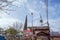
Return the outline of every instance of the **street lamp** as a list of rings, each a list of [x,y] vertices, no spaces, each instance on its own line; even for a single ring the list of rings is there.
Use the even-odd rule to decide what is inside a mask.
[[[31,13],[32,17],[32,40],[34,40],[33,37],[33,13]]]
[[[32,28],[33,26],[33,13],[31,13],[32,17]]]

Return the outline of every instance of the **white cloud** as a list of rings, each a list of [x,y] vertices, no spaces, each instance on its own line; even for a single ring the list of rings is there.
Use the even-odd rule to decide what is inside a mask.
[[[40,1],[40,2],[41,3],[37,4],[39,2],[35,1],[31,1],[34,3],[31,4],[29,3],[26,5],[29,12],[38,13],[42,10],[45,9],[45,5],[44,2]]]
[[[12,18],[10,14],[9,16],[6,12],[5,14],[6,10],[4,13],[3,9],[2,12],[0,9],[0,26],[5,29],[9,28],[8,25],[12,25],[13,23],[17,21],[17,22],[21,22],[21,20],[13,18],[13,16]],[[19,7],[20,6],[24,5],[27,1],[28,0],[16,0],[14,3],[13,1],[13,5],[15,5]],[[17,7],[12,7],[13,9]],[[7,13],[11,13],[11,12],[7,11],[9,12]],[[9,0],[11,1],[13,0]],[[7,9],[9,9],[8,7]],[[12,14],[13,13],[14,13],[13,11]]]
[[[28,1],[26,0],[15,0],[17,1],[13,2],[13,5],[18,6],[18,7],[23,5]]]
[[[51,30],[60,32],[60,19],[50,19],[50,26]]]
[[[37,4],[37,1],[31,1],[33,2],[32,6],[29,2],[27,5],[28,13],[29,13],[33,12],[35,15],[34,14],[35,18],[34,19],[39,17],[40,15],[38,14],[41,14],[45,19],[46,17],[46,6],[44,2],[42,1],[41,0],[39,4]],[[48,15],[49,13],[49,18],[51,18],[57,14],[56,11],[56,7],[54,6],[49,5],[48,8],[49,12]],[[35,3],[34,4],[34,2],[35,2]],[[39,6],[38,7],[38,5],[39,5]],[[39,16],[36,16],[37,15]]]
[[[0,21],[0,26],[5,29],[10,28],[8,26],[12,25],[10,26],[12,26],[14,22],[20,22],[21,24],[21,21],[17,19],[9,18],[1,18]]]

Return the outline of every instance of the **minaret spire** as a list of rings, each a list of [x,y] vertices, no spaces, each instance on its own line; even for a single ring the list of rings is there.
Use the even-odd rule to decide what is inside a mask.
[[[24,30],[28,29],[27,28],[27,14],[26,17],[24,26]]]

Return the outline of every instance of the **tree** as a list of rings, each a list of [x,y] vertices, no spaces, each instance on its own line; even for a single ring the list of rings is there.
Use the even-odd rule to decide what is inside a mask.
[[[3,13],[11,14],[7,12],[9,11],[13,11],[14,10],[9,8],[12,6],[16,6],[15,5],[11,4],[17,0],[8,1],[10,0],[0,0],[0,11],[5,12]],[[10,5],[10,6],[9,7],[9,5]]]
[[[16,29],[12,28],[10,28],[5,31],[9,34],[15,35],[19,33]]]
[[[19,31],[21,31],[22,27],[22,23],[15,21],[17,22],[13,23],[13,28]]]
[[[0,28],[0,31],[4,31],[3,28]]]
[[[16,40],[16,36],[15,38],[16,34],[20,33],[17,31],[17,30],[11,27],[12,28],[7,29],[6,32],[10,35],[6,35],[8,36],[7,39],[8,40]]]

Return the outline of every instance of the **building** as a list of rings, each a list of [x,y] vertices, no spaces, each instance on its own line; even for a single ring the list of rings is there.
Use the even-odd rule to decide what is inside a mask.
[[[52,40],[60,40],[60,33],[56,32],[51,32],[50,36],[51,34],[50,38],[51,37]]]
[[[40,27],[36,26],[32,26],[34,27],[29,27],[27,28],[33,29],[33,35],[35,35],[34,38],[34,40],[60,40],[60,33],[56,32],[50,32],[50,28],[47,26]]]
[[[38,27],[39,26],[35,26],[33,27],[27,27],[31,29],[32,29],[34,37],[34,40],[50,40],[50,30],[48,26]]]
[[[54,32],[52,33],[50,32],[50,27],[49,27],[49,24],[47,20],[47,26],[43,26],[42,24],[43,24],[43,20],[42,19],[40,20],[41,26],[33,26],[33,25],[31,27],[27,27],[27,15],[25,20],[24,30],[26,30],[29,29],[32,30],[32,36],[31,36],[32,38],[31,39],[33,39],[33,40],[60,40],[60,34],[57,33],[56,34]],[[26,39],[26,40],[29,40],[29,39]],[[54,35],[55,34],[55,35]],[[57,34],[57,35],[56,35]]]

